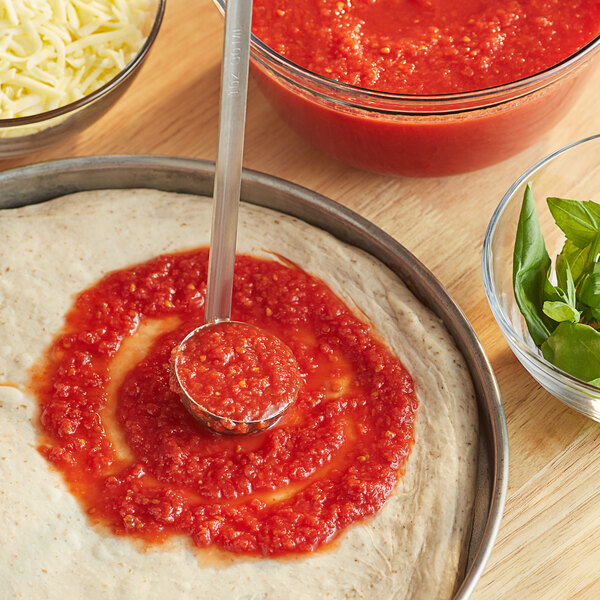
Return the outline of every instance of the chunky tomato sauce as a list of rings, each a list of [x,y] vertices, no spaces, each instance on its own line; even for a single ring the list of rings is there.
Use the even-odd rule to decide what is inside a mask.
[[[381,91],[409,94],[444,94],[476,90],[511,82],[544,70],[573,54],[600,33],[600,2],[596,0],[573,0],[565,3],[554,0],[346,0],[337,1],[308,0],[254,0],[253,32],[275,51],[304,68],[340,82]]]
[[[506,93],[472,94],[468,103],[445,95],[443,105],[414,95],[449,94],[493,87],[548,69],[583,47],[600,33],[600,0],[576,0],[567,3],[556,0],[254,0],[253,30],[265,43],[291,61],[332,80],[374,90],[409,95],[410,101],[366,98],[354,90],[349,91],[340,86],[333,91],[307,77],[298,77],[291,68],[265,66],[253,60],[253,70],[266,94],[283,118],[301,135],[326,152],[356,167],[387,174],[414,176],[446,175],[474,170],[501,161],[530,146],[563,117],[577,97],[589,69],[591,54],[564,70]]]
[[[301,380],[293,354],[277,337],[252,325],[233,321],[205,325],[187,339],[172,355],[173,369],[170,387],[179,394],[183,390],[191,400],[190,407],[201,416],[205,410],[222,420],[226,430],[237,431],[233,422],[238,422],[242,427],[250,422],[264,421],[280,413],[294,401]]]
[[[296,357],[303,380],[296,402],[272,430],[244,438],[212,434],[195,421],[169,386],[169,359],[174,346],[193,329],[202,324],[208,250],[161,256],[151,261],[110,274],[79,296],[67,317],[65,330],[51,347],[36,382],[41,411],[42,453],[63,473],[71,489],[93,521],[111,528],[114,533],[161,541],[171,534],[188,534],[199,547],[213,545],[233,552],[269,555],[311,551],[336,537],[345,527],[378,511],[392,492],[411,449],[417,403],[411,378],[398,361],[324,284],[295,267],[240,255],[236,263],[232,318],[257,325],[284,341]],[[132,344],[141,338],[146,343],[141,351]]]

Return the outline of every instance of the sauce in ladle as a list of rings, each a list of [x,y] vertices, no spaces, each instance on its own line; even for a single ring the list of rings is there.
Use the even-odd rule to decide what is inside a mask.
[[[172,356],[172,389],[180,394],[188,410],[215,431],[222,433],[243,434],[261,431],[274,424],[296,399],[301,382],[296,360],[290,349],[277,337],[253,325],[231,321],[225,321],[203,326],[190,333],[175,349]]]

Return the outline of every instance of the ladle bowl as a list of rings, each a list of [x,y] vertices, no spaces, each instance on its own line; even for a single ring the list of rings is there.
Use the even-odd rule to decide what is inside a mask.
[[[274,335],[253,325],[235,321],[226,320],[207,323],[193,330],[176,347],[171,356],[172,389],[180,394],[183,403],[192,416],[216,433],[242,435],[261,432],[274,425],[296,400],[302,381],[296,360],[290,348]]]

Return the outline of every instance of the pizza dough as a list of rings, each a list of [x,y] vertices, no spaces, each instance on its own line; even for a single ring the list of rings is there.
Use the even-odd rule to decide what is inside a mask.
[[[370,256],[295,218],[251,205],[241,205],[238,252],[273,258],[267,251],[277,252],[326,282],[352,308],[369,320],[413,375],[419,399],[414,448],[394,495],[374,518],[345,530],[331,546],[310,554],[275,560],[243,557],[216,560],[211,551],[198,550],[186,539],[173,539],[162,545],[146,546],[135,540],[113,536],[91,526],[61,477],[37,451],[37,404],[27,387],[29,371],[61,328],[75,295],[106,273],[165,253],[209,244],[211,206],[205,199],[150,190],[112,190],[76,194],[39,205],[0,211],[0,480],[0,521],[3,543],[0,549],[0,588],[6,598],[61,600],[68,598],[128,600],[143,599],[301,600],[306,599],[432,600],[449,598],[460,579],[471,522],[476,473],[477,411],[471,381],[463,359],[439,320],[418,302],[394,274]]]

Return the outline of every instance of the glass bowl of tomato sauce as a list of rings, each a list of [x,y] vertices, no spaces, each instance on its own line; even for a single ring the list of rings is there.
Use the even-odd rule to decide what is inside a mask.
[[[583,201],[591,200],[600,204],[600,134],[569,145],[544,158],[521,175],[509,189],[494,212],[485,235],[482,258],[482,267],[484,288],[490,307],[502,333],[516,357],[537,382],[551,394],[572,408],[596,421],[600,421],[600,388],[590,384],[563,371],[545,359],[533,340],[515,299],[513,288],[513,257],[518,223],[526,186],[530,183],[539,218],[541,231],[553,267],[565,241],[565,236],[555,223],[546,202],[548,196]]]
[[[312,3],[307,0],[274,2],[255,0],[253,31],[260,27],[265,36],[275,31],[271,47],[253,34],[251,55],[252,71],[262,90],[289,126],[321,150],[356,167],[377,173],[405,176],[436,176],[468,172],[499,162],[528,147],[559,121],[578,96],[589,67],[600,46],[600,9],[597,4],[583,15],[586,31],[571,35],[567,11],[547,0],[555,21],[543,15],[528,19],[508,2],[483,3],[440,0],[404,3],[398,0],[387,7],[388,15],[417,10],[412,16],[428,15],[435,8],[438,12],[436,23],[451,9],[469,22],[467,12],[477,9],[485,12],[489,3],[496,12],[484,23],[475,23],[475,34],[452,36],[433,24],[422,30],[431,33],[431,39],[402,40],[403,48],[387,35],[380,42],[370,41],[380,55],[435,52],[434,46],[445,44],[442,62],[453,53],[462,57],[458,62],[441,68],[443,75],[432,92],[426,81],[409,83],[411,92],[394,93],[394,80],[403,68],[410,70],[410,60],[390,62],[392,77],[382,84],[386,91],[376,89],[382,80],[377,52],[371,63],[359,63],[361,48],[352,57],[353,47],[367,37],[359,21],[345,31],[333,31],[304,9],[311,4],[325,13],[337,10],[342,29],[349,24],[343,19],[354,9],[366,10],[365,6],[376,2],[350,2]],[[486,63],[490,47],[504,43],[504,25],[521,45],[518,20],[534,31],[538,25],[544,42],[530,41],[531,56],[523,59],[509,53],[502,61]],[[302,12],[296,24],[284,30],[276,20],[295,10]],[[299,38],[305,38],[303,59],[310,69],[290,59]],[[472,77],[470,57],[479,60],[488,76]],[[388,32],[394,25],[393,18],[387,26],[384,14],[379,14],[375,24]],[[471,79],[475,91],[459,91]],[[350,83],[340,81],[335,73],[341,69]],[[213,0],[222,13],[227,0]],[[264,4],[270,4],[271,17],[264,17]]]

